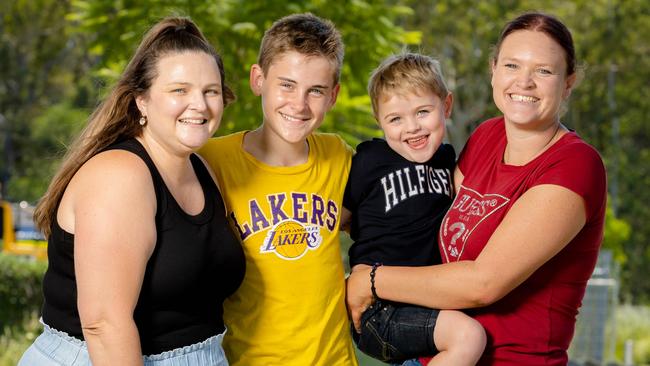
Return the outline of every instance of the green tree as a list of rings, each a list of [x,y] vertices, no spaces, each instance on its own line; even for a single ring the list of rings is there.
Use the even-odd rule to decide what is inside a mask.
[[[369,73],[385,56],[396,51],[403,44],[414,44],[419,42],[419,32],[408,32],[393,23],[397,16],[413,12],[410,8],[394,5],[388,5],[383,2],[359,1],[340,3],[321,1],[269,2],[238,1],[234,0],[214,2],[142,0],[137,2],[129,1],[75,1],[70,18],[79,24],[80,31],[95,35],[91,45],[91,52],[101,58],[98,74],[110,82],[116,77],[124,66],[145,29],[158,19],[171,14],[191,16],[222,55],[227,73],[227,81],[233,86],[239,100],[227,109],[219,133],[224,134],[237,130],[254,128],[259,125],[261,116],[260,101],[249,91],[248,80],[250,67],[256,60],[259,43],[265,30],[278,18],[295,12],[310,12],[333,21],[341,31],[346,45],[346,54],[341,80],[342,85],[337,105],[324,122],[322,129],[326,131],[337,131],[352,145],[369,136],[377,135],[377,129],[371,115],[365,86]]]
[[[48,171],[49,165],[40,159],[52,151],[39,140],[34,140],[33,130],[35,117],[43,114],[47,107],[67,99],[73,100],[81,95],[82,85],[78,84],[86,71],[82,66],[86,60],[83,52],[85,47],[79,38],[69,37],[65,17],[70,10],[69,1],[45,0],[22,1],[3,2],[0,6],[0,84],[0,142],[4,158],[0,163],[0,183],[3,187],[1,195],[20,200],[34,200],[42,194],[42,189],[36,190],[32,187],[43,187],[41,170]],[[62,122],[52,119],[47,122],[56,125]]]
[[[582,63],[582,80],[573,93],[563,122],[600,151],[607,166],[611,208],[608,214],[605,246],[617,253],[616,258],[622,262],[622,294],[626,298],[644,302],[650,301],[650,282],[646,281],[650,266],[650,228],[646,223],[650,215],[650,192],[649,129],[644,117],[650,113],[649,90],[646,84],[650,77],[650,50],[647,40],[650,36],[650,2],[638,0],[627,1],[601,0],[547,1],[541,10],[538,2],[523,0],[477,3],[467,0],[446,0],[433,2],[420,2],[412,0],[407,2],[414,10],[414,15],[403,18],[401,22],[407,28],[420,30],[423,34],[421,50],[442,60],[443,71],[455,96],[454,109],[449,129],[451,142],[460,150],[472,129],[481,121],[498,113],[493,104],[491,94],[489,61],[492,48],[504,23],[523,11],[540,10],[556,15],[568,25],[574,36],[578,61]]]

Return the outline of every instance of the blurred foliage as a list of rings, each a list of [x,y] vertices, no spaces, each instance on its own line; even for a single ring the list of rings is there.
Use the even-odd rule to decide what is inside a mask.
[[[22,324],[34,314],[39,314],[41,310],[43,299],[41,289],[42,278],[46,268],[47,264],[41,261],[37,261],[6,254],[0,252],[0,310],[0,330],[9,327]]]
[[[624,359],[625,346],[625,342],[629,340],[633,342],[633,365],[646,365],[650,364],[650,307],[643,306],[622,305],[617,308],[615,315],[616,331],[616,357],[619,361]]]
[[[42,326],[39,321],[39,313],[34,313],[20,324],[11,325],[5,326],[0,332],[0,357],[0,366],[15,366],[18,362],[24,352],[33,342],[42,330]]]
[[[142,35],[150,25],[162,17],[172,14],[190,16],[222,55],[227,73],[226,81],[232,86],[239,100],[226,110],[219,133],[224,134],[243,129],[254,129],[260,124],[261,108],[258,98],[249,92],[249,66],[256,62],[259,43],[265,30],[277,19],[288,14],[300,12],[310,12],[333,21],[342,34],[347,49],[341,79],[342,88],[335,108],[327,116],[321,128],[325,131],[336,131],[355,147],[360,140],[379,133],[371,116],[365,85],[367,77],[374,67],[387,55],[398,50],[402,44],[417,44],[420,39],[420,32],[407,32],[393,22],[396,17],[413,13],[410,8],[379,1],[352,1],[344,3],[336,3],[325,1],[298,1],[288,2],[231,0],[215,2],[143,0],[139,1],[78,1],[72,1],[72,11],[67,18],[77,24],[76,31],[94,35],[90,41],[90,51],[101,58],[96,69],[96,75],[102,77],[109,83],[115,80],[125,65]]]
[[[92,109],[124,67],[146,29],[160,18],[173,14],[191,16],[223,56],[227,74],[226,80],[236,92],[238,101],[227,108],[219,134],[258,127],[261,116],[259,100],[248,89],[249,66],[255,62],[262,33],[274,20],[290,13],[307,11],[332,20],[341,31],[347,45],[338,104],[327,116],[321,130],[338,132],[354,147],[361,139],[381,135],[372,117],[365,87],[370,71],[386,56],[406,48],[430,54],[440,59],[446,79],[455,96],[454,110],[449,123],[449,139],[459,151],[471,130],[482,120],[498,113],[491,98],[489,61],[491,50],[505,21],[525,10],[538,9],[557,15],[570,27],[575,38],[578,60],[582,66],[582,82],[574,91],[563,121],[600,151],[608,168],[610,200],[604,246],[612,249],[618,262],[623,264],[621,296],[633,302],[650,302],[650,281],[646,280],[650,271],[650,226],[645,224],[650,218],[650,126],[644,119],[650,112],[649,88],[650,70],[650,2],[641,0],[547,1],[541,9],[539,3],[531,0],[512,0],[496,2],[461,0],[427,1],[405,0],[352,0],[345,2],[310,0],[288,2],[231,0],[213,1],[179,0],[16,0],[0,4],[0,143],[4,158],[0,163],[1,194],[12,200],[36,201],[43,192],[70,137],[80,129]]]

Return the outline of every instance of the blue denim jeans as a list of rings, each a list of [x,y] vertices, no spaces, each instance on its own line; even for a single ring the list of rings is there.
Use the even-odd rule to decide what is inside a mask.
[[[86,342],[70,336],[66,333],[55,330],[44,324],[44,331],[25,352],[19,362],[17,366],[92,366],[88,352]],[[188,365],[205,366],[229,366],[221,345],[225,332],[209,338],[204,341],[158,354],[143,357],[145,366],[184,366]]]
[[[400,364],[396,364],[393,366],[423,366],[421,362],[417,359],[410,359]]]
[[[361,334],[356,333],[353,328],[353,338],[359,350],[374,358],[387,363],[400,363],[417,357],[434,355],[438,352],[433,341],[433,334],[439,310],[387,301],[379,299],[361,315]]]

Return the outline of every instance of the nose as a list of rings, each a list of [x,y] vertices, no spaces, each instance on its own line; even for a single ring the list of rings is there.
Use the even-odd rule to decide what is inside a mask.
[[[198,91],[193,92],[192,95],[189,106],[189,109],[191,109],[199,111],[204,111],[207,107],[205,96],[202,91],[196,90]]]
[[[533,72],[533,71],[526,69],[522,69],[517,75],[516,81],[517,85],[518,86],[524,89],[529,89],[533,87],[534,85],[534,80],[532,76]]]
[[[406,132],[410,133],[414,133],[418,132],[421,128],[421,127],[416,118],[406,118],[405,124],[406,130]]]
[[[292,96],[290,100],[291,104],[291,108],[296,112],[301,112],[307,109],[308,107],[308,98],[307,91],[303,92],[299,91],[296,91]]]

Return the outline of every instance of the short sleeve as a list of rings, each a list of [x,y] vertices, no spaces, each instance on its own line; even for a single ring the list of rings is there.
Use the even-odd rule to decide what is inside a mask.
[[[361,198],[361,193],[363,190],[362,186],[363,168],[364,165],[362,161],[365,154],[357,152],[352,158],[351,166],[343,198],[343,206],[350,211],[354,213],[357,209]]]
[[[505,137],[504,128],[505,130],[503,117],[497,117],[485,121],[478,126],[468,139],[459,156],[457,165],[463,175],[467,175],[469,171],[481,170],[487,158],[497,156],[496,150],[503,146]]]
[[[588,219],[600,214],[605,208],[606,198],[606,173],[601,157],[595,149],[576,137],[576,141],[562,147],[549,156],[548,163],[544,170],[536,180],[534,185],[547,184],[552,184],[564,187],[583,197],[585,202]]]

